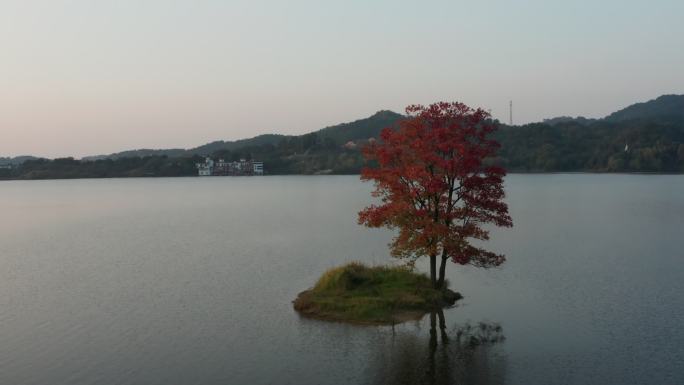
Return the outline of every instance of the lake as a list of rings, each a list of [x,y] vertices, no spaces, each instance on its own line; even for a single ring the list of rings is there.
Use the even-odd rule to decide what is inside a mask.
[[[431,328],[434,316],[394,326],[366,327],[303,319],[292,309],[291,301],[329,267],[356,260],[372,263],[398,263],[388,255],[389,231],[364,228],[356,224],[356,213],[371,201],[371,185],[360,182],[357,176],[298,176],[22,181],[0,182],[0,384],[10,384],[446,384],[684,384],[684,176],[631,175],[547,174],[507,176],[506,187],[514,228],[493,230],[489,249],[507,254],[508,261],[499,268],[485,270],[449,264],[446,272],[452,288],[466,297],[455,307],[444,311],[444,331]]]

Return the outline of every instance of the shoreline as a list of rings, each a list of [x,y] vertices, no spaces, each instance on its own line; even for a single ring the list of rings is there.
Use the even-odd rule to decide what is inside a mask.
[[[180,175],[178,176],[123,176],[101,177],[85,177],[51,178],[0,178],[0,182],[25,181],[46,181],[69,180],[96,180],[119,179],[174,179],[179,178],[196,179],[239,178],[243,179],[245,176],[204,176],[200,177],[196,175]],[[684,172],[612,172],[590,171],[564,171],[550,172],[507,172],[507,176],[514,175],[603,175],[646,176],[684,176]],[[308,177],[360,176],[360,174],[268,174],[262,175],[256,177],[260,179],[264,177],[287,177],[291,176]]]

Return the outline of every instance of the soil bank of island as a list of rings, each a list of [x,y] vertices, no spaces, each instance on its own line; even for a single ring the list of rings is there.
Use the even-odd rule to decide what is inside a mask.
[[[299,294],[294,303],[294,308],[303,316],[325,320],[365,324],[390,324],[420,318],[427,313],[453,304],[462,296],[448,289],[440,290],[434,288],[426,275],[417,273],[408,268],[401,266],[396,267],[378,266],[369,267],[359,263],[352,263],[325,271],[314,287]]]

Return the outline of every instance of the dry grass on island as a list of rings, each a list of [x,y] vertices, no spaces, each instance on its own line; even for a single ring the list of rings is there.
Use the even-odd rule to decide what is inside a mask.
[[[327,320],[366,324],[389,324],[419,318],[429,311],[451,305],[462,296],[447,289],[443,291],[434,288],[426,275],[417,273],[406,267],[368,266],[355,262],[328,270],[321,277],[313,288],[300,293],[294,303],[294,308],[301,314],[309,317]]]

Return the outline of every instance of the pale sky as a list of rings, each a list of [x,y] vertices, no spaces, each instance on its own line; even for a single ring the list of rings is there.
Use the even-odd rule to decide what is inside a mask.
[[[493,116],[508,121],[508,100],[514,101],[514,124],[562,115],[601,117],[635,102],[650,100],[662,94],[684,93],[684,0],[618,1],[609,0],[523,1],[355,1],[81,0],[0,0],[0,156],[32,155],[52,157],[92,155],[139,148],[189,148],[215,140],[232,140],[264,133],[301,134],[330,125],[366,117],[383,108],[401,112],[407,104],[441,101],[458,101],[492,110]]]

